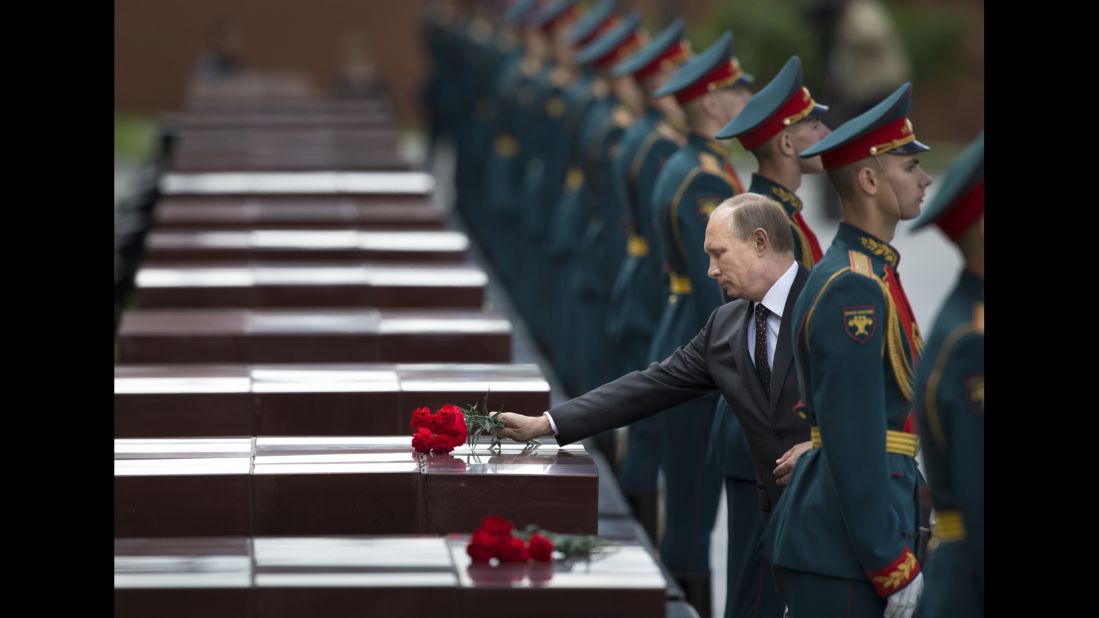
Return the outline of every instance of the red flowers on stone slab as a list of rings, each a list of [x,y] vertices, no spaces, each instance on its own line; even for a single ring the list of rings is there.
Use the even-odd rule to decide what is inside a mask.
[[[512,535],[513,525],[510,521],[499,516],[489,515],[484,518],[480,529],[494,536],[501,537],[509,537]]]
[[[554,544],[547,538],[537,534],[532,534],[528,542],[513,535],[513,526],[511,522],[503,518],[491,515],[484,518],[480,528],[473,532],[470,543],[467,547],[467,554],[476,562],[487,562],[494,558],[502,562],[525,562],[533,558],[539,561],[547,562],[551,560]]]
[[[446,454],[467,440],[467,429],[465,419],[461,410],[456,406],[449,404],[441,407],[435,414],[427,407],[422,407],[413,411],[410,425],[414,432],[412,438],[412,446],[417,452]]]
[[[529,540],[529,549],[531,557],[536,561],[547,562],[551,560],[554,547],[552,541],[545,537],[537,534],[532,534]]]

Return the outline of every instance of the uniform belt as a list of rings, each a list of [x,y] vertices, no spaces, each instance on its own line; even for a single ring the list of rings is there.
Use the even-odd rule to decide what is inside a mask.
[[[890,430],[886,430],[886,452],[903,455],[911,457],[915,457],[918,449],[918,436],[915,434]],[[812,426],[810,436],[813,448],[819,448],[822,443],[819,427]]]
[[[631,234],[628,238],[627,252],[629,256],[638,257],[643,257],[648,255],[649,251],[649,247],[646,239],[641,236]]]
[[[583,185],[583,171],[578,167],[574,166],[569,168],[566,174],[566,186],[571,190],[577,190]]]
[[[518,141],[515,137],[507,134],[504,134],[497,137],[495,144],[495,150],[498,155],[506,158],[514,156],[518,150],[519,146]]]
[[[933,537],[941,541],[952,541],[963,540],[965,537],[965,530],[962,518],[959,512],[955,510],[947,510],[936,512],[936,520],[933,526]]]
[[[672,294],[678,294],[683,295],[690,294],[692,291],[691,281],[688,277],[671,273],[669,276],[669,283]]]

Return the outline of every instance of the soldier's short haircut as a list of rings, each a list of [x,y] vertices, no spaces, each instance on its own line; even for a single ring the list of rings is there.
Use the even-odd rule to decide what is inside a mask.
[[[830,181],[843,201],[851,202],[855,200],[858,194],[857,190],[857,179],[858,171],[864,167],[871,167],[877,169],[871,160],[871,156],[841,167],[828,169],[826,171]]]
[[[772,136],[754,149],[750,151],[758,160],[770,159],[775,156],[778,146],[775,136]],[[775,135],[781,135],[781,131],[780,133]]]
[[[744,193],[723,201],[711,214],[711,218],[721,213],[729,212],[731,216],[731,229],[736,237],[742,241],[747,240],[753,231],[758,228],[764,229],[770,241],[773,249],[776,253],[793,254],[793,239],[789,222],[781,206],[774,201],[762,195],[754,193]]]

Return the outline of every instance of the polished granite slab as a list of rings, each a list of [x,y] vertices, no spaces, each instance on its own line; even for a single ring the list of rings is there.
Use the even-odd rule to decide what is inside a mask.
[[[507,319],[497,314],[460,309],[388,309],[335,309],[301,310],[277,309],[166,309],[132,310],[123,313],[119,327],[119,362],[124,364],[171,363],[460,362],[508,362],[511,358],[511,325]]]
[[[595,534],[598,527],[597,499],[598,479],[596,466],[582,446],[559,447],[550,440],[533,449],[507,441],[498,452],[489,452],[486,440],[474,451],[463,445],[448,455],[423,455],[412,450],[410,432],[402,436],[277,436],[229,439],[115,439],[115,533],[116,537],[261,535],[383,534],[446,533],[474,530],[486,515],[495,514],[511,519],[519,528],[533,523],[559,532]]]
[[[135,275],[136,301],[141,308],[250,307],[263,308],[286,307],[454,307],[479,308],[483,305],[488,278],[484,271],[474,266],[455,264],[437,264],[372,263],[357,261],[307,264],[250,262],[221,265],[164,264],[142,266]]]
[[[184,196],[169,196],[161,199],[155,207],[153,228],[158,231],[193,231],[235,229],[243,230],[260,229],[350,229],[375,230],[402,229],[440,229],[445,227],[445,212],[425,199],[410,198],[398,199],[370,199],[333,196],[324,198],[262,197],[224,198],[216,196],[198,199]]]
[[[594,617],[617,613],[644,618],[661,618],[673,612],[665,597],[664,579],[648,550],[626,541],[610,553],[590,560],[492,564],[472,564],[465,552],[468,536],[392,536],[335,535],[304,537],[295,535],[216,538],[136,538],[115,540],[115,616],[178,615],[246,615],[229,611],[251,606],[255,617],[350,616],[443,616],[447,617],[514,616],[519,607],[522,615],[536,618],[565,616]]]
[[[549,407],[550,387],[536,364],[362,363],[354,364],[287,364],[223,365],[212,364],[120,365],[115,367],[114,390],[114,437],[128,438],[155,437],[270,435],[393,435],[405,432],[412,410],[425,405],[434,410],[445,404],[467,405],[478,403],[488,393],[488,407],[537,416]]]
[[[144,264],[169,263],[204,263],[224,261],[249,261],[309,262],[343,260],[403,262],[462,262],[469,247],[469,238],[461,232],[441,230],[408,230],[366,231],[353,229],[327,230],[264,229],[260,230],[167,231],[150,233],[146,240]]]
[[[165,195],[231,195],[235,196],[284,194],[291,195],[334,195],[413,196],[428,197],[435,189],[435,179],[430,173],[415,171],[389,171],[369,172],[317,171],[299,172],[238,172],[168,173],[161,177],[160,190]]]

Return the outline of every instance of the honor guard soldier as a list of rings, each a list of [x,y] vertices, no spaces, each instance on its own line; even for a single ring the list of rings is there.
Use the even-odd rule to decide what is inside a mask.
[[[843,217],[833,243],[811,273],[793,311],[794,357],[804,400],[797,408],[811,423],[812,449],[802,455],[765,531],[765,545],[774,564],[785,569],[785,584],[791,613],[796,616],[911,617],[923,585],[917,556],[920,520],[917,498],[920,475],[916,462],[917,442],[913,419],[914,369],[922,350],[922,340],[898,274],[899,254],[890,244],[898,222],[915,218],[931,178],[921,169],[917,155],[929,149],[917,140],[908,116],[912,86],[906,83],[875,107],[836,129],[833,133],[800,154],[804,158],[819,156],[842,201]]]
[[[681,67],[664,86],[652,94],[656,97],[672,95],[685,112],[688,130],[687,143],[669,159],[656,180],[650,212],[661,240],[659,246],[664,267],[668,274],[670,292],[648,358],[657,363],[688,342],[700,330],[713,310],[723,302],[722,290],[708,277],[709,259],[702,246],[710,213],[726,199],[744,191],[726,156],[726,148],[711,137],[741,111],[752,95],[748,87],[753,78],[742,70],[734,54],[732,33],[726,32],[711,46]],[[699,446],[708,443],[717,396],[710,395],[667,411],[659,416],[664,424],[662,462],[667,483],[665,505],[667,527],[661,543],[661,558],[683,587],[688,599],[703,616],[711,614],[709,548],[721,486],[721,474],[706,465],[706,449]],[[753,479],[755,473],[745,446],[744,465]]]
[[[519,198],[524,214],[522,221],[527,254],[523,262],[537,264],[531,275],[518,282],[516,295],[536,340],[564,381],[558,349],[564,342],[556,334],[554,308],[555,298],[563,292],[563,286],[556,285],[548,256],[552,212],[565,182],[570,137],[576,130],[581,115],[595,95],[592,73],[576,66],[575,52],[617,24],[619,19],[613,0],[604,0],[563,32],[558,30],[555,47],[556,63],[540,76],[533,107],[537,115],[529,119],[533,128],[530,133],[532,155],[521,183]]]
[[[913,226],[914,230],[934,223],[962,251],[965,267],[934,322],[917,375],[915,390],[918,428],[935,514],[931,556],[927,559],[925,588],[915,616],[922,618],[984,615],[984,360],[984,137],[983,133],[953,162],[933,200]]]
[[[564,37],[580,16],[581,9],[575,0],[558,0],[529,19],[528,26],[532,31],[528,37],[538,55],[520,66],[521,77],[515,93],[516,107],[514,140],[497,139],[496,146],[497,157],[503,159],[505,164],[489,168],[487,183],[495,195],[490,206],[494,216],[494,233],[486,245],[498,274],[517,302],[523,301],[515,292],[522,265],[521,257],[531,250],[516,231],[522,223],[522,217],[529,209],[525,202],[523,190],[527,167],[544,155],[541,147],[546,120],[543,109],[542,93],[549,83],[551,75],[563,74],[567,78],[569,71],[561,65],[572,60]],[[519,153],[508,158],[507,153]]]
[[[795,258],[808,268],[821,259],[821,251],[815,236],[801,217],[802,202],[794,193],[800,186],[803,173],[821,173],[823,168],[819,157],[801,158],[800,153],[830,133],[819,119],[829,108],[816,102],[804,86],[800,59],[795,55],[768,84],[753,96],[741,113],[715,135],[719,139],[737,138],[756,158],[759,164],[758,172],[752,175],[748,192],[766,196],[782,206],[791,229]],[[732,412],[722,399],[717,408],[710,443],[709,459],[727,475],[725,481],[729,521],[726,617],[772,616],[782,618],[786,604],[785,595],[777,590],[769,563],[762,554],[763,529],[772,507],[761,483],[743,464],[743,457],[728,457],[732,453],[742,453],[748,448],[743,431]],[[795,415],[794,410],[779,410],[783,417],[773,419],[775,440],[783,446],[784,467],[792,467],[801,453],[809,448],[809,423]]]
[[[568,364],[573,368],[578,391],[585,391],[616,377],[619,353],[606,331],[607,307],[614,277],[626,247],[626,236],[618,225],[618,214],[611,186],[611,165],[625,130],[632,124],[640,96],[632,79],[612,76],[611,70],[619,61],[627,57],[644,44],[647,35],[640,29],[640,16],[634,12],[612,30],[598,38],[578,53],[577,62],[593,71],[611,87],[608,95],[593,102],[581,122],[579,141],[579,160],[573,161],[585,171],[581,200],[567,203],[578,208],[559,214],[572,220],[565,225],[569,229],[581,230],[568,276],[569,297],[574,299],[573,328],[570,337],[576,344]]]
[[[613,3],[600,3],[592,12],[597,14],[591,23],[599,25],[593,31],[591,25],[582,30],[579,23],[568,39],[574,43],[573,66],[577,76],[573,84],[558,97],[552,95],[546,103],[547,114],[556,104],[558,110],[563,110],[562,121],[553,136],[547,128],[544,143],[548,153],[539,189],[528,182],[529,195],[536,204],[535,209],[545,233],[542,254],[545,267],[545,282],[531,281],[530,297],[537,298],[542,311],[540,321],[547,332],[550,357],[567,392],[577,392],[583,372],[572,362],[581,343],[577,338],[575,316],[578,301],[569,284],[572,274],[571,262],[586,222],[566,216],[582,203],[586,195],[583,159],[582,133],[589,110],[610,95],[610,85],[591,64],[578,62],[579,53],[617,28],[622,19],[613,11]],[[604,436],[600,447],[611,459],[614,454]],[[553,289],[553,295],[546,299],[543,290],[545,286]],[[577,224],[578,228],[569,228],[568,224]]]
[[[802,202],[795,194],[800,185],[803,174],[816,174],[824,171],[820,157],[801,158],[800,153],[831,133],[820,118],[830,108],[815,101],[803,83],[803,71],[800,59],[794,55],[769,84],[754,95],[745,110],[715,136],[719,139],[737,138],[757,159],[758,171],[752,175],[748,191],[771,198],[782,206],[790,220],[795,247],[795,257],[810,270],[822,256],[821,248],[815,235],[801,216]]]
[[[480,218],[475,212],[484,201],[483,180],[487,154],[491,147],[491,128],[495,110],[493,89],[496,73],[505,54],[504,49],[517,44],[509,29],[500,29],[497,36],[496,18],[482,4],[474,7],[471,18],[460,33],[463,65],[468,99],[456,136],[456,154],[454,175],[456,208],[468,220],[475,217]]]
[[[651,93],[661,87],[691,55],[689,42],[683,37],[685,21],[678,17],[642,49],[614,67],[613,75],[635,79],[641,93],[643,104],[642,114],[624,133],[612,165],[610,183],[620,217],[619,226],[627,238],[625,252],[610,295],[606,330],[620,353],[619,375],[647,367],[649,350],[666,298],[658,254],[649,248],[659,242],[650,216],[652,195],[656,178],[666,162],[686,141],[683,113],[672,96],[654,98]],[[624,459],[619,468],[618,480],[635,516],[653,540],[657,540],[657,485],[662,421],[658,415],[629,425]]]

